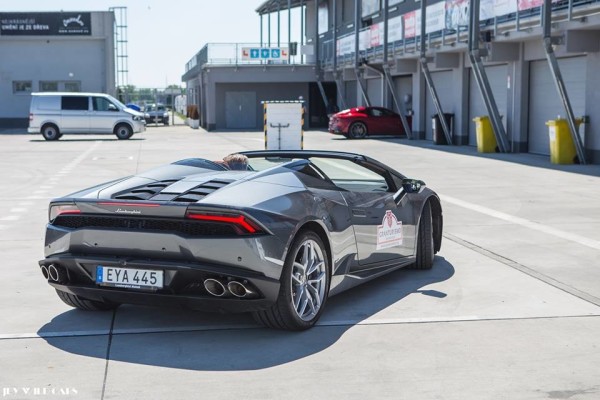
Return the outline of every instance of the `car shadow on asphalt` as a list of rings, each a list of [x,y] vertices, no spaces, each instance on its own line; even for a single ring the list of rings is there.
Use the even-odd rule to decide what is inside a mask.
[[[320,353],[336,343],[346,332],[356,325],[387,323],[367,319],[401,301],[411,294],[430,296],[443,300],[448,294],[425,288],[429,285],[449,280],[455,273],[453,265],[442,257],[437,256],[432,270],[424,271],[402,269],[330,298],[318,325],[306,331],[292,332],[267,329],[253,323],[248,315],[242,314],[226,315],[210,314],[159,308],[129,307],[127,319],[135,318],[136,313],[152,312],[154,317],[144,320],[146,325],[135,329],[117,331],[111,336],[108,352],[82,345],[81,341],[64,339],[73,328],[84,311],[72,310],[57,316],[39,330],[38,334],[52,346],[69,353],[95,358],[104,358],[108,353],[110,360],[151,366],[202,371],[239,371],[264,369],[288,363]],[[169,330],[172,312],[197,321],[192,327]],[[201,325],[201,320],[210,321],[206,328]],[[213,324],[220,319],[226,321],[219,326]]]

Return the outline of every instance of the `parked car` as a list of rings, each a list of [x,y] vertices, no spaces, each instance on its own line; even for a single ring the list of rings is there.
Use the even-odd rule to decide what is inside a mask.
[[[168,111],[164,105],[159,103],[160,104],[147,104],[144,108],[144,117],[147,124],[154,123],[161,123],[165,125],[169,125],[169,115]]]
[[[359,139],[364,138],[369,135],[407,135],[401,121],[400,115],[388,109],[381,107],[355,107],[357,108],[346,109],[331,116],[329,123],[329,132],[333,134],[340,134],[351,139]],[[411,123],[411,117],[407,116],[409,123]]]
[[[127,103],[126,106],[127,107],[136,111],[141,112],[141,107],[138,105],[134,103]]]
[[[97,134],[110,133],[115,134],[118,139],[128,139],[135,133],[143,132],[145,128],[144,115],[129,108],[108,94],[97,93],[47,92],[39,93],[32,93],[29,118],[28,133],[41,134],[47,140],[58,140],[63,134],[78,133],[82,134],[89,133]]]
[[[252,312],[258,322],[273,328],[292,330],[308,329],[319,319],[328,297],[402,267],[430,269],[442,242],[443,216],[439,197],[420,180],[412,179],[373,159],[359,154],[324,151],[252,151],[226,158],[238,160],[248,157],[242,170],[201,158],[187,159],[51,200],[45,239],[45,258],[38,262],[43,276],[66,304],[80,309],[94,311],[115,309],[119,304],[166,305],[211,311]]]

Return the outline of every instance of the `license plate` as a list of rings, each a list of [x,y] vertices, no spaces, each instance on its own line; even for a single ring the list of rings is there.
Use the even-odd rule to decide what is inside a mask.
[[[163,276],[164,274],[162,270],[150,270],[114,267],[98,265],[96,272],[96,283],[99,285],[123,288],[140,289],[163,289]]]

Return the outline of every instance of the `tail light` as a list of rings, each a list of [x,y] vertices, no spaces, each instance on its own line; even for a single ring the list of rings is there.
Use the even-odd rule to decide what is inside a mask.
[[[79,208],[74,204],[59,204],[57,205],[51,205],[49,211],[49,221],[52,222],[60,215],[71,214],[80,214],[81,212]]]
[[[188,211],[185,218],[196,220],[218,223],[223,223],[232,225],[239,234],[243,235],[264,233],[264,230],[255,222],[245,215],[233,213],[212,213],[196,211]]]
[[[30,122],[33,121],[34,117],[33,113],[30,113],[29,116],[29,120]]]

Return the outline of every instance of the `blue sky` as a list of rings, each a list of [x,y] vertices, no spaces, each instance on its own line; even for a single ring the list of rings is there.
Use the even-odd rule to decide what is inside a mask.
[[[251,43],[260,41],[260,19],[255,10],[264,0],[128,0],[96,0],[92,1],[80,0],[26,0],[18,1],[0,0],[0,11],[104,11],[112,7],[127,6],[128,28],[129,82],[139,87],[163,87],[167,84],[179,84],[187,61],[207,43]],[[281,12],[282,42],[287,42],[287,13]],[[296,11],[292,16],[292,26],[299,27],[300,19]],[[272,39],[276,33],[275,14],[272,18]],[[299,41],[299,37],[291,39]]]

